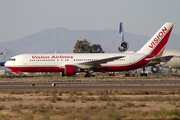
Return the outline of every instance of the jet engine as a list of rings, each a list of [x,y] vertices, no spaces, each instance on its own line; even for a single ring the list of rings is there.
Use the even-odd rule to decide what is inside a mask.
[[[122,52],[127,50],[129,46],[128,43],[123,41],[123,43],[122,41],[118,47],[118,49],[121,53]]]
[[[158,73],[159,71],[159,67],[157,66],[152,66],[151,69],[152,73]]]
[[[74,75],[78,72],[80,72],[80,68],[76,66],[72,65],[65,65],[64,74],[65,76],[69,76]]]
[[[122,52],[126,51],[129,47],[128,43],[124,41],[124,36],[123,27],[123,23],[120,23],[119,33],[120,33],[122,37],[122,41],[118,47],[118,49],[121,53]]]

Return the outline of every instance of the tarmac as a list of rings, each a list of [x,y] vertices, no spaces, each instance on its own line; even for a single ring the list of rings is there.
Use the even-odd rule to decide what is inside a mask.
[[[70,81],[70,82],[33,82],[0,82],[0,89],[153,89],[180,89],[180,81],[178,80],[161,80],[157,81],[149,80],[143,80],[138,81],[138,80],[133,81],[129,80],[126,80],[122,81],[98,81],[74,82]]]

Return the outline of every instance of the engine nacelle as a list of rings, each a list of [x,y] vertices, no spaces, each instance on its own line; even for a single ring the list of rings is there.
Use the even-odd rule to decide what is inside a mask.
[[[124,42],[120,42],[122,43],[118,46],[118,50],[121,52],[126,51],[128,48],[129,47],[128,43],[123,41]]]
[[[158,73],[159,71],[159,67],[157,66],[152,66],[151,69],[152,73]]]
[[[72,65],[65,65],[64,74],[65,76],[69,76],[74,75],[78,72],[80,72],[80,68],[76,66]]]

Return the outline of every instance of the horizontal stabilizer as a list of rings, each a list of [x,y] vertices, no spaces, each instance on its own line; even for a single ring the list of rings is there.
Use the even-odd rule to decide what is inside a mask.
[[[144,60],[155,62],[166,62],[171,61],[169,60],[175,56],[171,55],[168,55],[170,56],[164,56],[151,58],[146,59]]]

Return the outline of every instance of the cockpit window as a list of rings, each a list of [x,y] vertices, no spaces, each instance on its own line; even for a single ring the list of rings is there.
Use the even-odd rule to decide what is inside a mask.
[[[10,61],[15,61],[15,58],[11,58],[11,59],[8,60]]]

